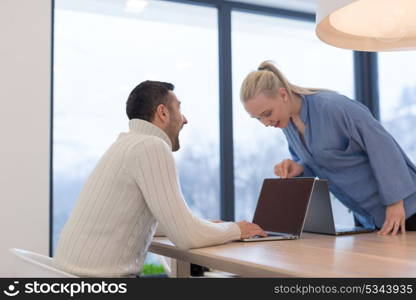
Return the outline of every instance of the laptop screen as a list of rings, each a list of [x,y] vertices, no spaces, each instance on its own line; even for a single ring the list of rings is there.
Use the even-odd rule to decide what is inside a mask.
[[[266,231],[281,232],[296,235],[300,235],[303,225],[308,206],[310,196],[315,178],[301,178],[277,179],[265,179],[261,190],[253,220],[253,223],[257,224]]]

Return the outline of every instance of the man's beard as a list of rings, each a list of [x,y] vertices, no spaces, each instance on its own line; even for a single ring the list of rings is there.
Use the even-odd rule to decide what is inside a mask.
[[[179,131],[175,133],[174,126],[170,125],[166,130],[166,132],[171,141],[172,145],[172,151],[175,152],[179,150],[180,148],[179,135]]]
[[[176,137],[173,138],[172,147],[172,151],[175,152],[179,150],[180,149],[179,134],[179,132],[177,136],[176,134]]]

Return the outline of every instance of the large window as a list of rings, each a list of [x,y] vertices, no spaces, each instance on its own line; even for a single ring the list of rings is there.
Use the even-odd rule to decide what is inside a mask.
[[[416,51],[402,52],[379,53],[379,71],[380,103],[380,110],[381,120],[386,129],[393,135],[413,162],[416,162],[416,145],[413,134],[414,126],[416,123],[416,63]]]
[[[218,32],[218,13],[215,7],[185,4],[167,1],[103,0],[55,0],[54,65],[53,208],[53,248],[55,248],[60,232],[70,213],[85,181],[101,156],[121,132],[128,130],[125,103],[130,92],[139,82],[150,79],[172,82],[176,87],[175,92],[182,103],[182,110],[189,122],[181,133],[181,150],[175,154],[184,198],[196,214],[208,219],[218,219],[220,215],[219,101]],[[279,130],[266,128],[248,116],[238,98],[240,86],[244,77],[264,60],[273,60],[293,83],[304,86],[328,88],[353,97],[353,79],[352,52],[328,46],[315,38],[313,22],[232,11],[232,31],[233,99],[225,99],[233,102],[235,199],[222,199],[235,202],[237,220],[246,219],[251,220],[262,181],[267,177],[273,177],[273,165],[289,155],[283,134]],[[351,217],[340,203],[334,201],[337,223],[351,223]]]
[[[259,64],[265,60],[273,60],[291,82],[300,86],[325,88],[335,90],[353,98],[353,77],[352,52],[335,48],[327,45],[317,39],[314,32],[314,23],[239,12],[233,12],[232,18],[233,110],[234,135],[235,179],[235,195],[236,219],[252,219],[259,192],[264,178],[275,177],[273,173],[273,166],[285,158],[290,158],[285,137],[280,129],[264,127],[260,122],[249,117],[240,102],[239,95],[240,86],[245,76],[250,72],[256,70]],[[345,207],[337,201],[333,201],[337,223],[351,224],[352,220]]]
[[[74,1],[57,0],[55,13],[54,70],[54,110],[53,169],[54,229],[53,240],[55,248],[60,232],[70,213],[84,182],[103,153],[117,137],[120,132],[128,130],[128,120],[125,114],[125,103],[130,92],[139,82],[150,79],[172,82],[176,87],[175,92],[182,103],[182,111],[189,121],[180,134],[181,150],[175,154],[184,196],[189,205],[195,213],[206,218],[218,219],[220,214],[219,187],[219,156],[218,61],[217,10],[211,8],[156,1],[143,2],[131,1],[104,1],[100,0]]]

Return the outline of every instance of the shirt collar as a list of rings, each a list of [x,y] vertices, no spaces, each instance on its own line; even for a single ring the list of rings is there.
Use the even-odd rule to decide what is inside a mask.
[[[300,115],[300,117],[303,123],[306,124],[308,117],[308,110],[307,95],[304,95],[300,94],[299,96],[301,97],[302,103]]]
[[[170,139],[166,133],[161,129],[155,125],[147,121],[139,119],[133,119],[129,120],[129,126],[130,132],[134,132],[145,135],[149,135],[156,136],[160,138],[166,142],[169,146],[171,148],[172,148],[172,144]]]

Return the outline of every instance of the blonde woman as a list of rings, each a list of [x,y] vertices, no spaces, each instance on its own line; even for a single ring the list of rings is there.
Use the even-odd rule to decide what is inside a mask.
[[[395,140],[371,114],[365,106],[333,91],[304,88],[291,84],[270,61],[262,62],[257,71],[249,73],[242,84],[240,96],[245,109],[251,117],[256,118],[266,126],[271,126],[282,129],[288,142],[291,159],[285,159],[274,167],[275,175],[285,178],[297,176],[315,176],[328,179],[331,192],[346,206],[353,211],[355,217],[363,226],[379,230],[379,234],[389,234],[396,235],[399,231],[416,230],[416,168]]]

